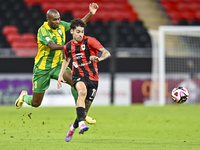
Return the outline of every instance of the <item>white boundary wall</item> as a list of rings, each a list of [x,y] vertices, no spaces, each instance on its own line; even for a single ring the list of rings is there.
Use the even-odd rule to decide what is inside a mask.
[[[131,103],[131,81],[134,79],[150,79],[150,74],[132,74],[125,73],[121,74],[116,74],[115,79],[115,91],[114,105],[130,105]],[[71,93],[71,89],[69,85],[62,83],[62,87],[61,89],[57,89],[57,81],[55,80],[51,80],[49,89],[46,90],[44,98],[42,103],[41,106],[75,106],[74,101]],[[93,105],[101,105],[105,106],[106,105],[110,105],[110,75],[107,73],[100,73],[99,78],[99,85],[98,89],[97,94],[94,100]],[[0,74],[0,80],[32,80],[32,74]],[[24,106],[28,106],[28,105],[24,103]]]

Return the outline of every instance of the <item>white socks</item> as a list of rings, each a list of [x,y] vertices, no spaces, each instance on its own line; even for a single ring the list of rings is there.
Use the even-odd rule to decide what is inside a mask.
[[[83,123],[84,125],[84,121],[80,121],[79,124],[79,128]]]

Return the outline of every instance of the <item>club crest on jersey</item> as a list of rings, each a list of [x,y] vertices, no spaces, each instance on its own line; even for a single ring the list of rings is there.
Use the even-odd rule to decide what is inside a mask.
[[[83,44],[82,46],[81,44],[81,48],[84,52],[85,48],[85,44]]]
[[[58,28],[58,32],[61,36],[62,35],[62,31],[59,29]]]

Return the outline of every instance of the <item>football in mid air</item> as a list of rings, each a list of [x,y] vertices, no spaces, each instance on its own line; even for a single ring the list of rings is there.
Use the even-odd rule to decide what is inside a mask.
[[[171,93],[172,100],[177,103],[182,103],[186,102],[189,96],[188,90],[184,87],[177,87],[173,89]]]

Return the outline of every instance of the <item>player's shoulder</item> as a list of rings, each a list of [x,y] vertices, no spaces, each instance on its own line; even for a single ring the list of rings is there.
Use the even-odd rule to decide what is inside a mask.
[[[70,49],[71,47],[72,40],[69,41],[65,44],[64,49]]]
[[[68,41],[65,45],[68,45],[72,43],[72,40]]]
[[[96,39],[96,38],[89,36],[85,36],[85,39]]]
[[[61,19],[60,24],[61,25],[65,27],[66,26],[70,26],[70,23],[65,21],[62,21]]]
[[[45,24],[44,24],[40,26],[38,30],[38,32],[47,31]]]
[[[97,39],[93,37],[89,36],[85,36],[85,40],[86,39],[89,41],[87,42],[92,42],[97,41]]]

